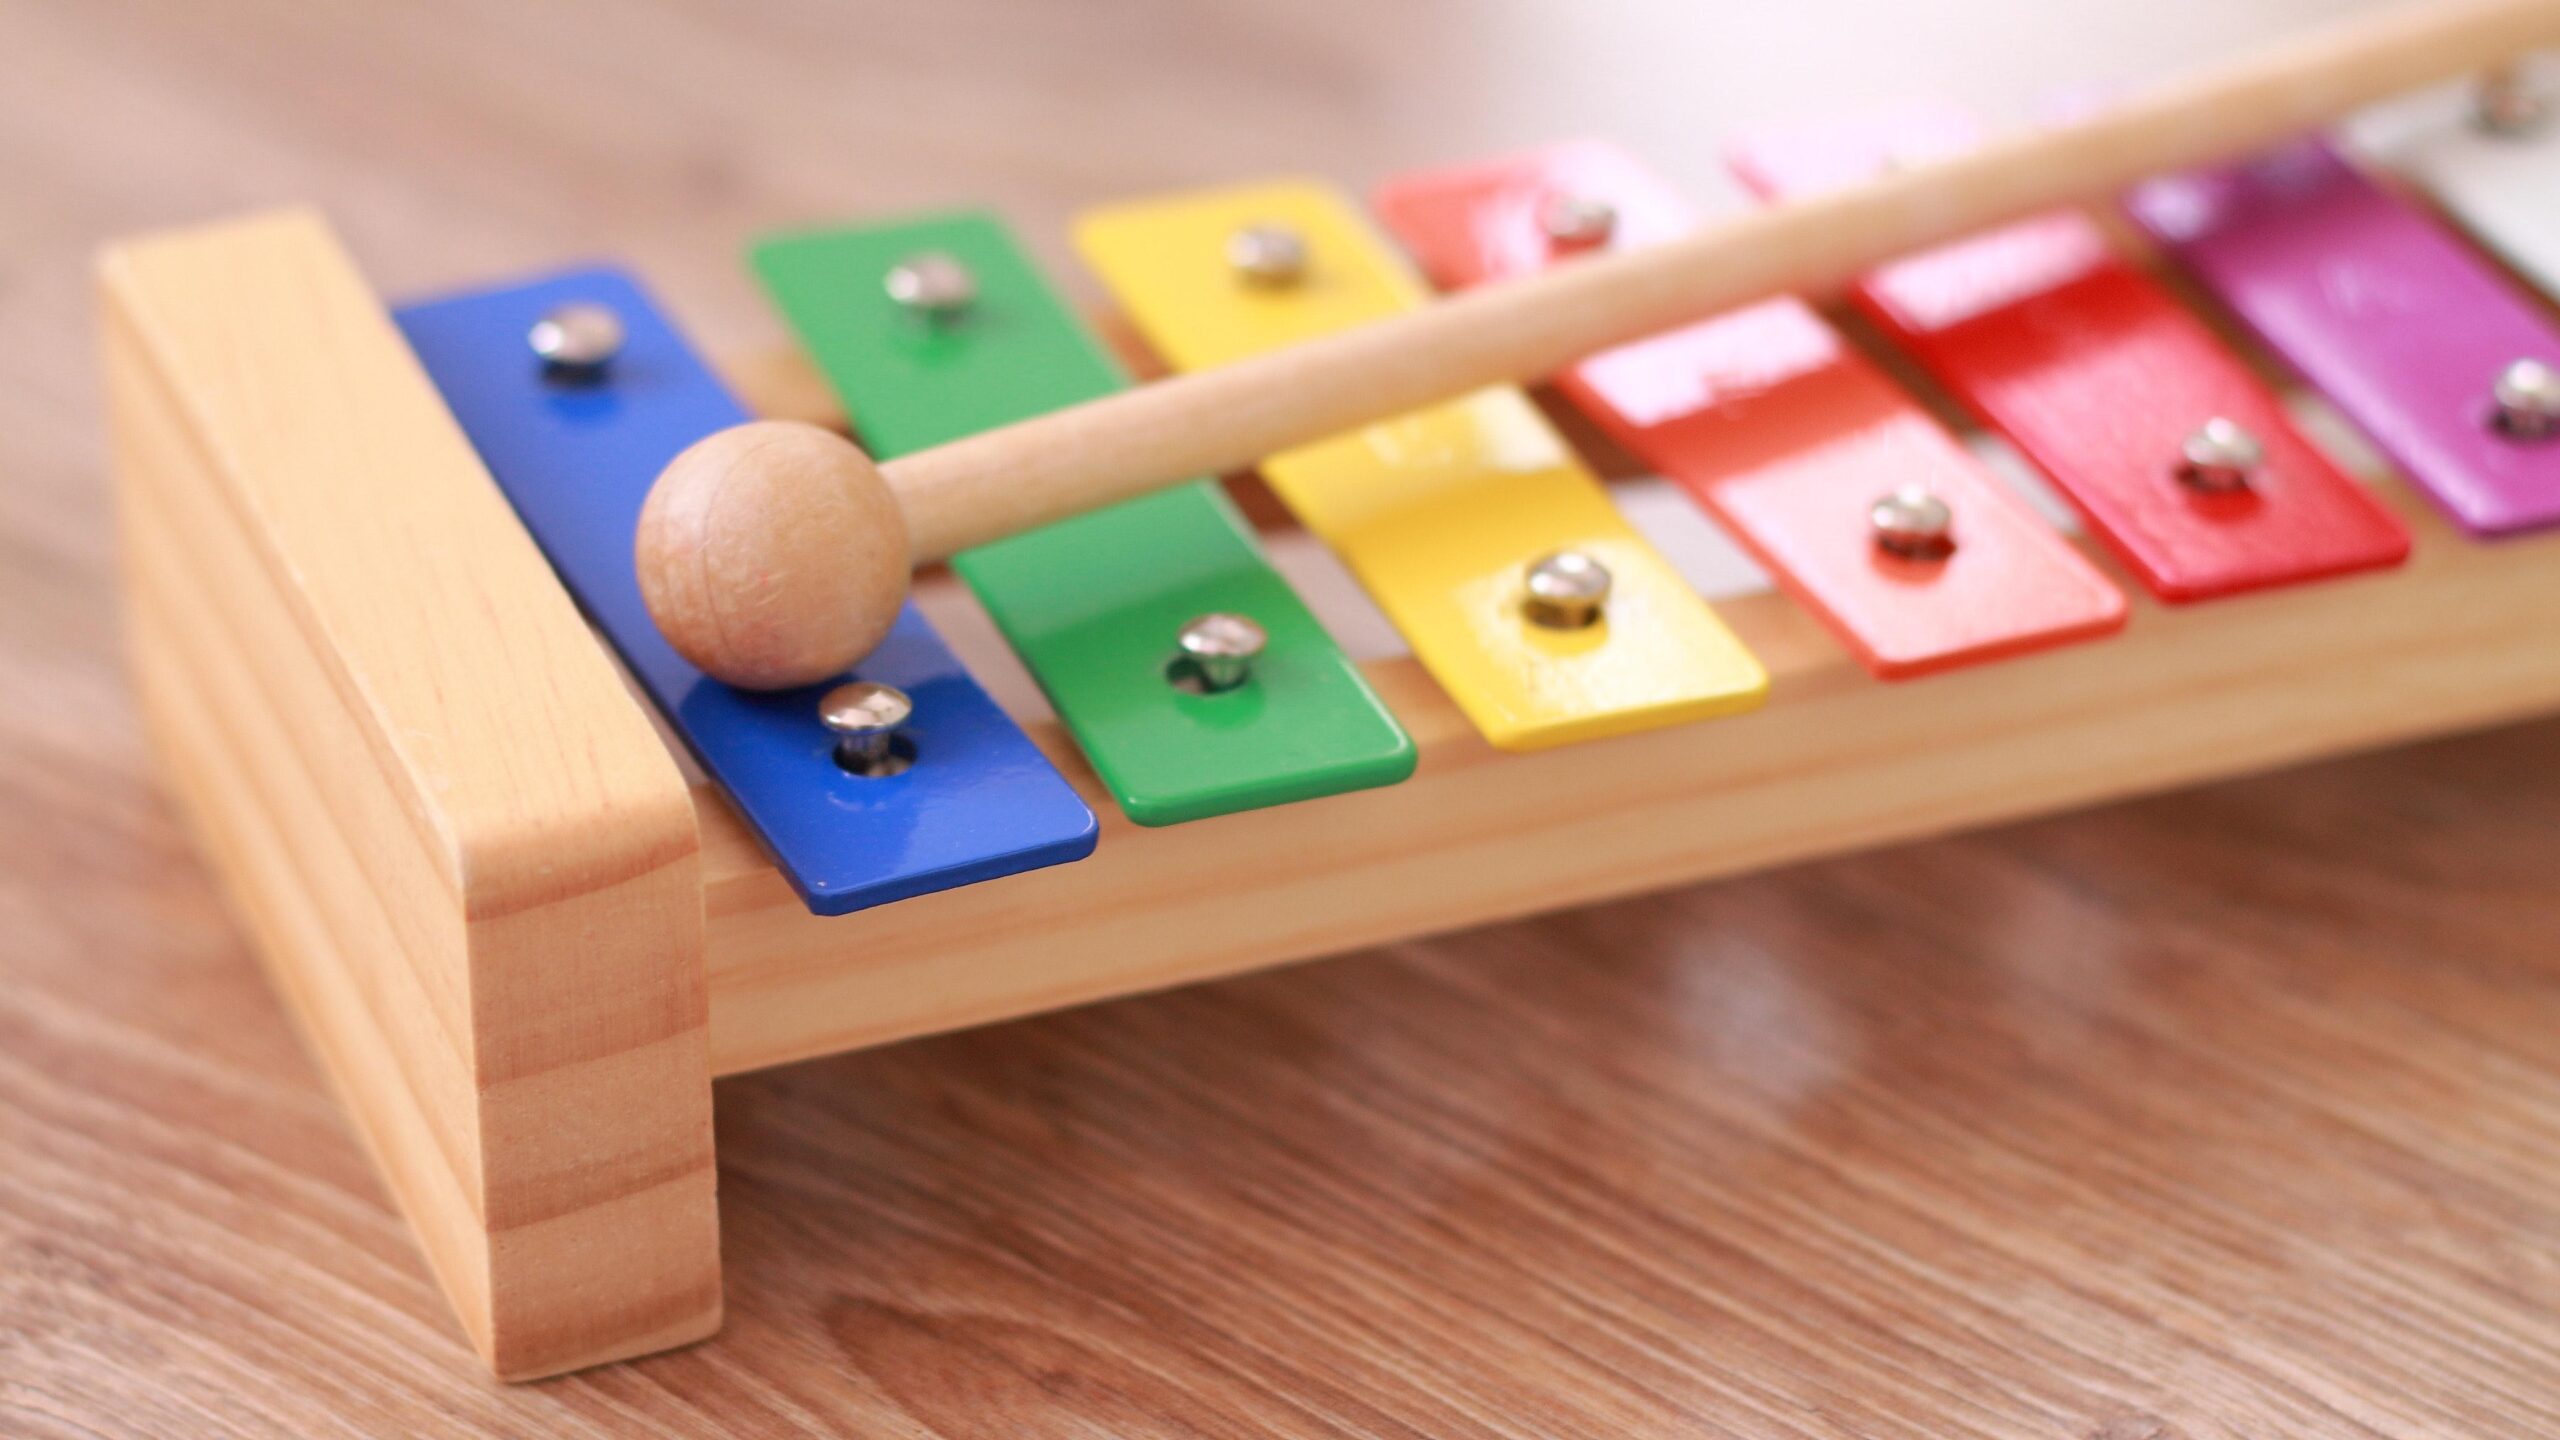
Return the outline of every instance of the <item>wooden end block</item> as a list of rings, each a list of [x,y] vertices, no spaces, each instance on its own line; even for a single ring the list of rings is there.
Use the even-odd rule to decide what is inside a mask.
[[[473,1341],[500,1377],[530,1378],[682,1344],[716,1330],[721,1310],[699,840],[689,788],[338,241],[316,215],[297,210],[125,242],[103,256],[104,328],[132,661],[154,739],[180,800]]]

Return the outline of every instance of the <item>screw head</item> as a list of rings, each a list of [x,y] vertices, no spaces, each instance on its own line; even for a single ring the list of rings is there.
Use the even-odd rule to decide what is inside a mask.
[[[626,330],[616,310],[597,302],[569,302],[547,312],[527,331],[527,343],[548,372],[559,378],[590,379],[600,375],[621,350],[626,340]]]
[[[2227,418],[2216,416],[2207,420],[2181,444],[2179,478],[2196,489],[2210,493],[2226,493],[2246,488],[2264,460],[2264,448],[2249,431]]]
[[[1614,234],[1619,212],[1606,201],[1564,193],[1550,195],[1540,207],[1538,219],[1541,230],[1558,250],[1579,251],[1606,246]]]
[[[1241,281],[1259,288],[1280,289],[1294,286],[1304,279],[1308,263],[1308,249],[1302,234],[1287,226],[1268,221],[1244,226],[1228,236],[1225,253],[1229,267]]]
[[[851,681],[836,686],[822,697],[817,710],[822,723],[839,737],[835,750],[836,763],[849,772],[868,777],[882,777],[901,773],[913,764],[911,755],[900,752],[895,743],[896,732],[913,714],[913,701],[903,690],[877,682]]]
[[[1559,550],[1542,556],[1531,562],[1524,573],[1527,597],[1524,609],[1531,622],[1550,629],[1582,629],[1600,620],[1613,584],[1611,573],[1598,559],[1577,550]]]
[[[1914,560],[1941,560],[1954,552],[1951,505],[1924,485],[1906,484],[1874,500],[1869,511],[1870,529],[1878,546],[1891,554]]]
[[[882,279],[885,292],[899,307],[937,321],[953,318],[968,310],[978,297],[974,274],[962,261],[943,251],[929,251],[910,256],[891,268]]]
[[[2518,66],[2502,66],[2483,75],[2474,90],[2472,116],[2475,127],[2486,134],[2506,138],[2523,137],[2540,128],[2552,109],[2550,94]]]
[[[1250,617],[1226,612],[1213,612],[1196,617],[1184,625],[1178,635],[1181,665],[1200,693],[1216,693],[1234,689],[1249,679],[1253,662],[1267,647],[1267,633]]]
[[[2519,438],[2542,439],[2560,432],[2560,369],[2539,359],[2521,358],[2504,367],[2494,383],[2493,394],[2496,407],[2496,425],[2502,432]]]

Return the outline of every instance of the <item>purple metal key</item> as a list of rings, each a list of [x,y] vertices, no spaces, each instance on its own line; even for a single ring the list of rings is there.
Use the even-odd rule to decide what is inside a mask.
[[[2166,178],[2139,187],[2127,200],[2133,218],[2462,525],[2478,536],[2507,534],[2560,522],[2560,427],[2544,423],[2511,397],[2549,379],[2515,363],[2534,360],[2560,371],[2560,329],[2492,265],[2433,219],[2364,176],[2322,141],[2305,141],[2230,169]],[[2499,402],[2501,376],[2509,376],[2510,407]]]

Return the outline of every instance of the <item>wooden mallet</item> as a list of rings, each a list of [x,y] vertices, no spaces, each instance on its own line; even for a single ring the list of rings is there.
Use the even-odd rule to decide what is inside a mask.
[[[2407,6],[2205,72],[2051,130],[2011,137],[1960,157],[1892,172],[1858,188],[1746,215],[1644,251],[1601,255],[1237,364],[1155,383],[876,466],[851,442],[810,424],[759,421],[714,434],[680,454],[659,477],[639,520],[635,565],[648,607],[672,645],[707,673],[742,688],[778,688],[817,682],[856,664],[887,634],[916,564],[1498,383],[1533,380],[1602,349],[1781,292],[1825,292],[1892,256],[2062,204],[2112,195],[2146,176],[2213,162],[2279,142],[2396,92],[2494,67],[2560,39],[2560,0],[2415,0]]]

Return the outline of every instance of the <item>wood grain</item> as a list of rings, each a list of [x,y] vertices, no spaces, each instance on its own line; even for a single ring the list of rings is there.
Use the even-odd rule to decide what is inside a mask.
[[[1350,959],[736,1078],[717,1087],[731,1315],[717,1344],[532,1387],[491,1387],[148,769],[108,597],[114,564],[83,268],[99,238],[299,195],[321,200],[395,295],[612,250],[632,258],[713,350],[754,351],[780,337],[735,260],[752,229],[861,211],[994,200],[1061,270],[1065,213],[1096,198],[1294,168],[1351,181],[1583,130],[1620,136],[1711,195],[1716,140],[1858,97],[1958,92],[2021,115],[2065,73],[2105,83],[2345,10],[2343,0],[1733,6],[1674,26],[1644,5],[1014,5],[709,7],[670,2],[375,9],[125,0],[86,6],[0,4],[12,75],[0,105],[0,678],[0,1320],[0,1433],[15,1437],[497,1435],[2098,1437],[2520,1437],[2557,1432],[2560,1161],[2560,725],[2539,724],[1399,946]]]
[[[174,794],[260,939],[259,947],[477,1346],[501,1376],[533,1377],[685,1342],[717,1328],[720,1300],[696,828],[680,775],[324,221],[302,211],[117,243],[101,262],[128,634],[138,686]]]

